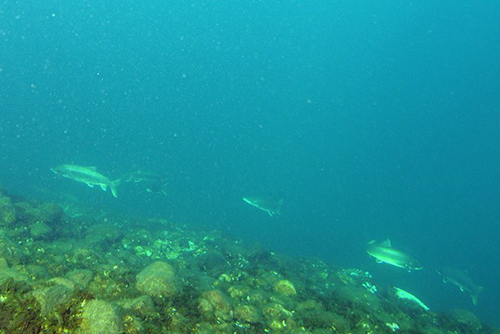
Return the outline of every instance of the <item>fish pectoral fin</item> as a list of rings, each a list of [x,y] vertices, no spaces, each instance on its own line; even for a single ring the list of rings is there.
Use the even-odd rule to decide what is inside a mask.
[[[464,289],[461,287],[459,287],[461,292],[464,292]]]
[[[383,263],[383,261],[378,259],[374,260],[377,262],[375,263]]]
[[[100,186],[103,191],[107,191],[107,185],[103,184],[100,185]]]
[[[87,183],[88,186],[92,188],[94,187],[94,185],[90,183]]]

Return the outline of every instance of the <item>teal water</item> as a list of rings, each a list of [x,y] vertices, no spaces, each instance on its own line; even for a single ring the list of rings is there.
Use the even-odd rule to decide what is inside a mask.
[[[494,1],[442,3],[431,2],[305,1],[148,1],[82,1],[72,4],[61,1],[0,1],[0,182],[11,192],[32,198],[54,192],[76,198],[84,204],[133,215],[149,215],[226,230],[244,239],[261,241],[269,248],[296,256],[314,256],[336,264],[368,270],[383,284],[396,285],[415,294],[434,310],[462,308],[474,311],[485,322],[499,325],[500,201],[500,62],[500,5]],[[66,163],[93,166],[112,179],[138,169],[150,170],[168,178],[168,195],[151,194],[133,184],[123,184],[118,199],[97,189],[57,177],[49,168]],[[390,237],[394,245],[415,255],[426,269],[413,273],[376,263],[364,253],[367,241]],[[444,285],[435,270],[442,266],[461,268],[486,289],[476,306],[454,286]],[[281,217],[271,217],[241,201],[241,197],[261,194],[285,199]]]

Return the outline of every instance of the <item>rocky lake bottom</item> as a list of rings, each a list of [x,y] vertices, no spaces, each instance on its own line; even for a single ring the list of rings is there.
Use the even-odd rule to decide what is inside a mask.
[[[499,334],[500,330],[483,325],[470,311],[456,309],[445,313],[428,311],[411,299],[400,298],[393,288],[379,285],[368,272],[356,269],[335,267],[316,259],[287,257],[267,250],[259,244],[248,244],[217,231],[195,229],[186,225],[157,218],[125,217],[102,213],[70,214],[63,205],[24,199],[0,192],[0,334],[61,333],[91,334],[182,333],[210,334],[235,333],[291,333],[316,334],[339,333],[471,333]]]

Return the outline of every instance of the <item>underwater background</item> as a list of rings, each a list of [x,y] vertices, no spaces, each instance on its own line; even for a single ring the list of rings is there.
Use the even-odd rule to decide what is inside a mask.
[[[369,271],[379,283],[411,291],[433,310],[444,311],[454,308],[469,309],[487,324],[500,326],[500,61],[500,6],[499,2],[369,1],[66,1],[0,1],[0,183],[8,191],[28,198],[51,199],[60,194],[73,196],[88,206],[132,216],[162,217],[190,225],[218,229],[245,240],[261,242],[267,249],[297,257],[314,257],[333,264]],[[71,164],[95,167],[113,180],[135,170],[150,170],[168,179],[167,195],[151,194],[131,183],[120,185],[118,197],[57,176],[50,169],[60,164]],[[365,250],[367,242],[389,237],[395,247],[406,250],[422,262],[425,269],[411,272],[370,260]],[[485,288],[475,307],[467,294],[444,282],[435,271],[444,265],[464,269],[475,282]],[[282,215],[273,217],[242,202],[242,196],[265,195],[284,199]]]

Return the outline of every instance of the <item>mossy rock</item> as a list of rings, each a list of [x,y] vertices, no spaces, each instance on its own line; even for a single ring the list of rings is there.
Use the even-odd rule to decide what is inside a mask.
[[[18,220],[28,225],[30,225],[40,221],[54,228],[59,226],[63,213],[63,211],[61,207],[55,204],[50,203],[46,203],[39,205],[34,204],[25,202],[15,203],[15,206]]]
[[[41,306],[41,315],[48,315],[56,311],[58,307],[65,304],[69,302],[73,295],[74,290],[66,285],[58,284],[45,288],[40,288],[33,291],[33,294]]]
[[[239,305],[234,308],[234,318],[241,322],[252,324],[259,323],[261,322],[262,318],[260,311],[254,306],[250,305]]]
[[[144,294],[152,297],[167,298],[172,298],[180,293],[180,288],[179,282],[174,269],[171,265],[165,262],[159,261],[153,263],[140,272],[136,277],[136,288]]]
[[[311,310],[309,311],[304,311],[295,313],[296,318],[304,327],[309,328],[320,328],[329,329],[341,332],[346,332],[349,328],[348,321],[339,315],[332,312],[317,310]]]
[[[105,301],[101,300],[92,300],[83,306],[82,321],[76,334],[118,334],[122,332],[122,326],[120,318],[112,305]]]
[[[290,297],[295,296],[297,293],[293,283],[288,280],[279,280],[273,285],[273,289],[277,294]]]
[[[52,232],[52,229],[46,224],[42,221],[38,221],[30,225],[30,233],[34,240],[35,239],[45,239],[49,237]]]
[[[9,226],[13,224],[16,220],[16,211],[14,207],[11,202],[10,198],[3,196],[0,195],[0,226]]]

